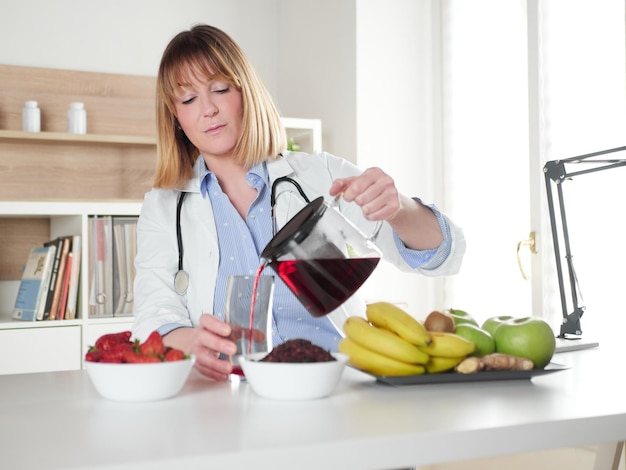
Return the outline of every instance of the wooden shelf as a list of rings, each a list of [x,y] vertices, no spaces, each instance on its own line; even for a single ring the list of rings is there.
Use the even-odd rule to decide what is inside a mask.
[[[135,145],[156,146],[156,138],[148,136],[114,135],[86,134],[74,134],[55,132],[30,132],[7,130],[0,130],[0,140],[55,142],[64,142],[69,143],[74,142],[119,145]]]
[[[87,214],[104,214],[127,215],[135,215],[139,214],[142,202],[141,200],[130,200],[126,199],[89,201],[69,200],[61,199],[57,200],[51,199],[46,200],[8,201],[0,201],[0,219],[4,218],[68,216]]]
[[[85,322],[81,319],[63,320],[24,321],[16,320],[8,318],[4,317],[0,317],[0,331],[9,330],[39,328],[48,328],[74,326],[80,326]]]
[[[91,134],[73,134],[58,132],[29,132],[10,130],[0,130],[0,141],[20,141],[50,143],[88,143],[108,145],[121,145],[156,146],[156,138],[151,136],[115,135]],[[288,137],[293,139],[304,146],[302,150],[307,152],[322,151],[321,119],[285,118],[281,119],[286,129]]]

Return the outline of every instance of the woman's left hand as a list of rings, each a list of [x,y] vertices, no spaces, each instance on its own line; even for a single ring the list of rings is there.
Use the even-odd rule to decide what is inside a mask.
[[[373,167],[365,170],[361,175],[347,178],[337,179],[332,184],[329,192],[331,196],[335,196],[341,193],[343,198],[346,202],[354,202],[360,206],[366,219],[374,221],[379,220],[390,220],[394,218],[401,209],[401,199],[393,179],[387,174],[379,168]]]
[[[364,217],[369,220],[374,221],[384,220],[390,225],[407,247],[418,250],[436,249],[444,239],[437,220],[434,214],[430,209],[417,201],[399,193],[393,179],[379,168],[373,167],[365,170],[361,175],[347,178],[338,179],[333,182],[329,192],[332,197],[342,193],[343,200],[350,202],[354,202],[361,207]]]

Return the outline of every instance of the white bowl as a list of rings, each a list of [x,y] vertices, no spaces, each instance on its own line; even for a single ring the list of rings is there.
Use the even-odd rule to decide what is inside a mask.
[[[135,402],[160,400],[169,398],[178,394],[184,385],[195,361],[193,354],[189,359],[177,361],[141,364],[123,363],[106,363],[85,361],[85,366],[92,383],[98,392],[104,397],[111,400]]]
[[[348,359],[346,355],[339,353],[331,353],[336,361],[302,363],[266,362],[259,361],[269,353],[256,353],[239,357],[239,361],[246,379],[256,394],[266,398],[284,400],[307,400],[323,398],[331,394],[336,387],[344,369]]]

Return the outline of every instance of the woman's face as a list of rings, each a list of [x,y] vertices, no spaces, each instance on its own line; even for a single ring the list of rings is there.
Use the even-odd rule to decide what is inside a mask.
[[[240,92],[227,82],[214,80],[208,81],[196,78],[191,74],[187,74],[192,82],[185,84],[175,96],[175,108],[176,116],[181,127],[190,141],[196,146],[205,159],[219,158],[232,156],[233,150],[240,137],[242,129],[243,109],[242,97]]]

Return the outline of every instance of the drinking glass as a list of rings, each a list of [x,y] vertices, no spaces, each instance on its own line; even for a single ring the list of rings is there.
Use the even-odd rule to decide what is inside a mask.
[[[243,378],[243,373],[238,361],[239,356],[253,353],[268,352],[272,349],[272,312],[274,285],[274,277],[269,275],[250,276],[246,275],[235,275],[228,278],[226,292],[225,321],[230,324],[232,329],[230,338],[237,344],[237,353],[228,357],[233,367],[233,373]]]

